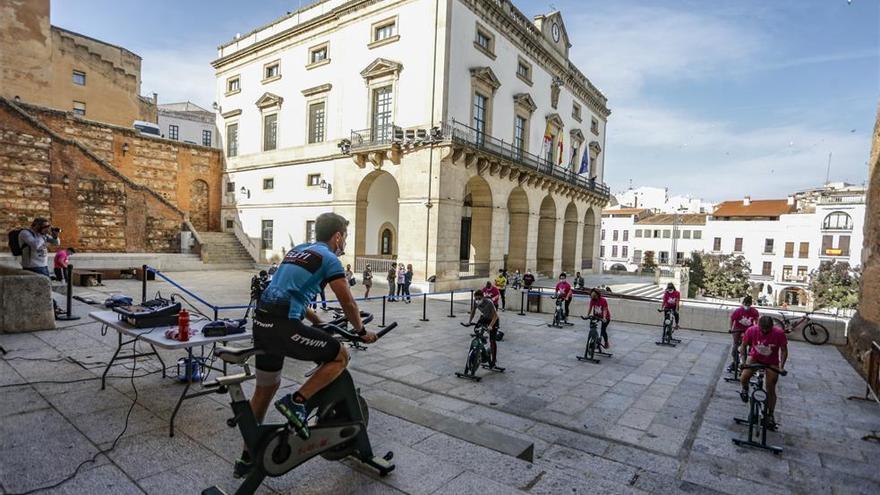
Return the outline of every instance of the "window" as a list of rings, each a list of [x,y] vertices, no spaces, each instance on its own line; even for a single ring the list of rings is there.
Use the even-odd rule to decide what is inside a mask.
[[[315,227],[316,221],[306,221],[306,243],[314,243],[316,240]]]
[[[227,124],[227,131],[226,135],[227,143],[227,157],[233,157],[237,156],[238,146],[238,124]]]
[[[702,231],[698,230],[694,230],[693,233],[693,239],[701,239],[702,237]]]
[[[235,191],[235,182],[230,181],[226,183],[226,192],[229,193],[234,193]]]
[[[375,139],[384,140],[390,139],[391,135],[392,113],[392,89],[390,85],[373,90],[373,133]]]
[[[85,116],[86,114],[86,104],[83,102],[77,101],[73,101],[73,113],[80,116]]]
[[[853,225],[852,218],[846,212],[833,212],[826,216],[823,222],[823,229],[830,230],[853,230]]]
[[[805,266],[798,266],[797,271],[797,276],[799,280],[805,280],[807,276],[807,267]]]
[[[490,51],[491,39],[490,35],[483,31],[478,29],[476,35],[476,43],[486,51]]]
[[[271,114],[263,116],[263,151],[270,151],[276,149],[277,141],[277,114]]]
[[[794,256],[794,247],[795,243],[793,242],[786,242],[785,244],[784,257],[787,258],[793,258]]]
[[[325,42],[325,44],[315,47],[311,48],[309,52],[309,65],[319,64],[323,62],[328,60],[328,46]]]
[[[382,23],[378,24],[373,27],[373,42],[389,39],[395,35],[396,22],[394,19],[389,21],[383,21]]]
[[[622,234],[623,235],[622,239],[625,243],[626,242],[630,239],[628,239],[629,237],[628,233],[630,232],[628,230],[624,230]]]
[[[617,256],[618,251],[618,247],[617,245],[613,245],[612,248],[612,258],[616,258]]]
[[[280,77],[280,62],[274,62],[264,66],[264,81],[272,80],[276,79]]]
[[[628,246],[622,246],[621,249],[621,255],[623,258],[627,258],[628,256]]]
[[[265,250],[269,250],[273,249],[273,220],[262,220],[261,239],[261,248]]]
[[[808,258],[809,256],[809,242],[801,242],[799,245],[799,253],[798,257],[801,258]]]
[[[210,130],[203,130],[202,133],[202,145],[208,147],[212,146],[212,131]]]
[[[490,58],[495,59],[494,48],[494,36],[489,31],[489,30],[479,24],[477,24],[474,42],[474,46]]]
[[[849,256],[850,239],[850,235],[840,235],[838,242],[838,248],[840,251],[840,256]]]
[[[673,232],[673,238],[675,239],[679,239],[681,236],[681,231],[676,229],[674,229]]]
[[[713,243],[713,251],[721,251],[721,238],[719,237],[715,237]]]
[[[669,263],[669,253],[666,251],[660,251],[659,254],[659,263],[664,265]]]
[[[513,144],[515,149],[520,153],[524,151],[525,137],[526,120],[524,117],[517,115],[515,118],[514,136],[514,140]]]
[[[601,240],[605,240],[605,229],[602,229],[601,232]]]
[[[738,252],[736,253],[742,252],[742,248],[743,240],[742,238],[735,238],[734,247],[734,252]]]
[[[173,125],[169,125],[168,135],[169,139],[176,140],[180,139],[179,138],[179,125],[175,125],[171,124]]]
[[[382,231],[381,238],[381,242],[380,251],[382,255],[389,255],[393,254],[392,252],[393,240],[393,235],[390,229],[387,228]]]
[[[634,235],[635,238],[641,238],[642,236],[642,230],[640,229],[636,229]]]
[[[617,241],[618,239],[618,230],[613,230],[612,235],[612,239],[613,241]]]
[[[572,117],[579,122],[582,120],[581,113],[581,106],[577,102],[573,102],[572,111]]]
[[[321,174],[309,174],[307,177],[307,185],[310,186],[319,186],[321,181]]]
[[[240,76],[235,76],[227,79],[227,87],[226,94],[236,93],[240,91]]]
[[[231,219],[226,219],[225,223],[226,229],[233,229],[234,227],[234,221]]]
[[[595,118],[591,118],[591,131],[594,135],[598,135],[599,133],[599,123],[597,119]]]
[[[325,102],[320,102],[309,105],[309,128],[308,143],[319,143],[325,141]]]
[[[682,233],[682,238],[685,239],[690,239],[691,237],[691,231],[689,230],[683,230]]]
[[[274,178],[264,178],[263,181],[263,190],[273,190],[274,188]]]
[[[84,86],[86,85],[86,76],[85,72],[74,70],[72,73],[72,82],[77,85]]]
[[[762,275],[765,276],[771,276],[772,274],[772,262],[766,261],[764,261],[762,267]]]
[[[766,254],[773,254],[774,250],[774,239],[765,239],[764,249],[763,253]]]
[[[668,229],[664,229],[663,232],[663,238],[670,238],[671,236],[671,231]]]
[[[605,246],[600,246],[600,257],[604,258],[605,250]]]
[[[637,264],[641,264],[642,258],[642,251],[640,250],[634,250],[633,262]]]
[[[517,74],[521,79],[530,80],[530,74],[531,70],[530,67],[521,61],[517,65]]]
[[[783,267],[782,278],[783,276],[783,281],[790,281],[792,277],[792,269],[793,267],[789,265],[784,265]]]
[[[653,231],[653,238],[660,238],[661,236],[661,230],[657,229],[656,229],[654,230]]]
[[[478,145],[482,145],[485,139],[488,97],[478,92],[475,91],[473,101],[473,120],[472,125],[476,132],[476,141]]]

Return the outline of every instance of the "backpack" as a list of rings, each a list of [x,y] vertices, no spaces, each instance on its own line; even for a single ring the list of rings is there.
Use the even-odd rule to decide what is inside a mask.
[[[8,232],[8,244],[10,251],[13,256],[21,256],[23,250],[19,240],[20,233],[25,229],[19,228],[18,229],[14,229]]]

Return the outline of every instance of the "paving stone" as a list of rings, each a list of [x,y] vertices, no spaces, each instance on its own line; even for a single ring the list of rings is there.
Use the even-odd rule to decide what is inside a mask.
[[[598,456],[565,447],[555,446],[543,455],[543,460],[569,467],[585,473],[592,473],[596,476],[623,484],[627,484],[631,482],[638,471],[638,469]]]
[[[125,473],[115,466],[106,464],[94,468],[81,471],[75,478],[51,490],[52,495],[106,494],[123,495],[142,495],[142,490],[125,475]]]
[[[131,405],[77,415],[69,418],[70,422],[92,442],[99,445],[103,448],[108,448],[110,443],[125,429],[125,436],[131,436],[168,426],[166,422],[151,413],[141,406],[135,405],[131,412],[126,429],[126,417],[131,409]]]
[[[200,450],[199,445],[187,436],[181,433],[176,434],[173,438],[169,437],[167,428],[163,428],[123,438],[119,443],[114,451],[107,453],[113,462],[136,480],[179,467],[181,463],[193,458]]]
[[[42,396],[31,386],[24,385],[20,387],[12,387],[3,389],[2,396],[0,400],[0,418],[4,418],[7,416],[24,413],[41,409],[49,408],[50,404],[44,400]]]
[[[382,445],[383,450],[391,450],[395,453],[394,462],[396,466],[395,471],[382,479],[383,483],[409,494],[428,494],[433,493],[464,472],[464,468],[448,461],[432,452],[428,454],[424,450],[411,448],[391,441]],[[369,467],[354,465],[358,472],[369,473]]]

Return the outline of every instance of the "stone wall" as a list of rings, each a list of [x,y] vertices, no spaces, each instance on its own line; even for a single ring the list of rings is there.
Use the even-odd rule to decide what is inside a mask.
[[[113,165],[117,170],[136,183],[151,188],[177,207],[188,213],[193,209],[192,222],[197,231],[220,231],[221,190],[223,157],[221,150],[164,139],[144,136],[135,130],[82,119],[69,113],[23,104],[23,108],[31,115],[54,131],[65,137],[77,140],[103,160]]]
[[[862,253],[862,277],[858,312],[851,322],[849,340],[847,348],[849,354],[860,366],[860,371],[865,374],[866,354],[874,340],[880,343],[880,109],[878,109],[878,115],[874,130],[869,165],[866,217],[864,227],[864,241]]]
[[[165,198],[125,177],[122,173],[84,146],[55,132],[7,100],[0,98],[0,232],[28,225],[35,216],[45,216],[62,229],[62,243],[66,246],[72,245],[84,251],[101,252],[175,252],[179,250],[177,238],[186,214]],[[4,241],[0,249],[8,250]]]

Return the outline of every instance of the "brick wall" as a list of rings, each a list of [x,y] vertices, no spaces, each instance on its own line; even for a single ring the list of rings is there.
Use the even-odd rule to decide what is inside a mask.
[[[178,250],[177,239],[185,214],[169,201],[124,176],[120,171],[83,147],[48,128],[4,99],[0,98],[0,232],[28,225],[35,216],[45,216],[62,229],[62,244],[93,252],[174,252]],[[0,249],[8,250],[4,241]]]

